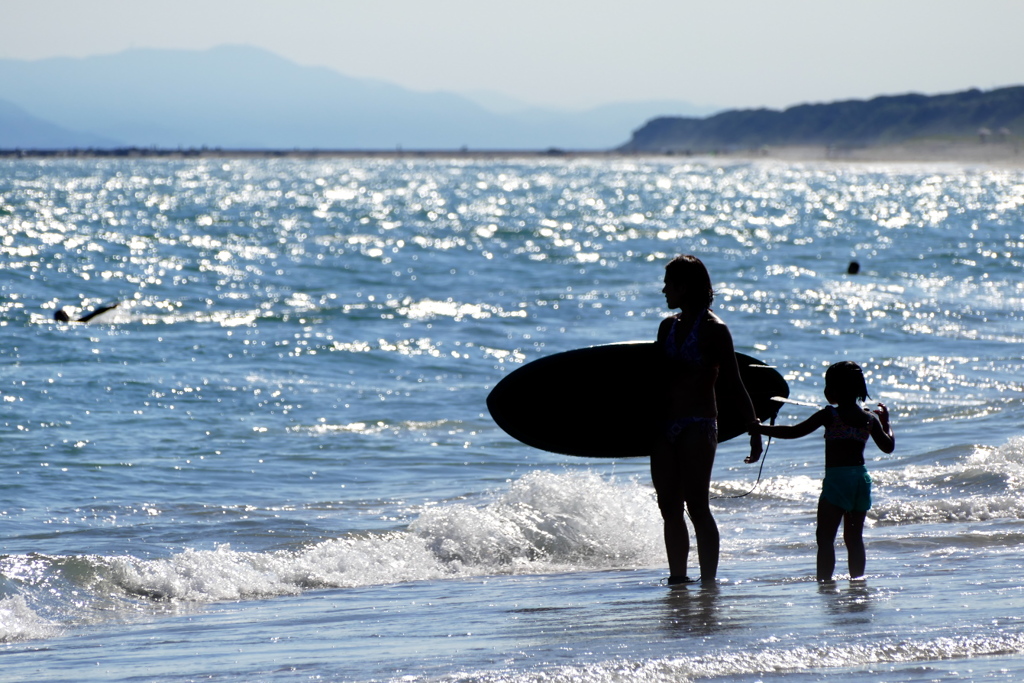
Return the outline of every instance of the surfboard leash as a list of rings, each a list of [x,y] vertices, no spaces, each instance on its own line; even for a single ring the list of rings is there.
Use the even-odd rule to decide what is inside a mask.
[[[730,496],[714,496],[709,498],[709,500],[722,499],[733,499],[747,496],[754,492],[760,482],[768,451],[772,442],[772,437],[769,436],[760,460],[760,463],[758,475],[754,485],[750,490],[744,493]],[[773,416],[770,421],[770,425],[774,425],[775,417]]]
[[[761,458],[761,462],[757,479],[751,489],[744,493],[732,496],[718,496],[709,498],[709,500],[720,499],[730,499],[743,497],[753,493],[760,481],[768,451],[772,442],[772,437],[769,436]],[[822,407],[817,404],[809,402],[796,400],[786,397],[774,396],[771,400],[783,403],[788,403],[816,408],[820,409]],[[770,425],[774,425],[776,416],[772,416],[769,423]]]
[[[743,497],[753,493],[760,481],[768,451],[772,442],[772,437],[769,436],[762,456],[757,479],[751,489],[744,493],[732,496],[718,496],[710,498],[708,500],[721,499],[730,499]],[[779,396],[774,396],[770,400],[779,402],[816,408],[820,410],[821,406],[815,403],[797,400]],[[771,417],[769,424],[774,425],[777,415]]]

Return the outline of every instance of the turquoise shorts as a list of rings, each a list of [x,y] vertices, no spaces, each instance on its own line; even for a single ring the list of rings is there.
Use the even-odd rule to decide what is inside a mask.
[[[821,498],[847,511],[853,511],[864,512],[871,508],[871,495],[872,481],[865,466],[859,466],[826,467],[823,483]]]

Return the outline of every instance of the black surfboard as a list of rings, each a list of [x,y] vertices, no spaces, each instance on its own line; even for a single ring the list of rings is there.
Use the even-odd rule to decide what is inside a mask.
[[[658,437],[664,432],[663,359],[653,342],[627,342],[567,351],[538,359],[515,370],[497,384],[487,397],[487,406],[495,422],[512,437],[535,448],[567,455],[596,458],[648,457]],[[788,398],[789,389],[785,379],[773,368],[749,356],[736,353],[740,375],[762,423],[775,417],[783,404],[775,398]],[[727,397],[719,396],[718,412],[719,442],[725,441],[747,431],[743,416],[729,404]]]

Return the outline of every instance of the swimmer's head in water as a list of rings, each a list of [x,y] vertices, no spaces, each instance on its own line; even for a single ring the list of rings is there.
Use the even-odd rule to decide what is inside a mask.
[[[70,322],[70,317],[66,311],[62,308],[57,310],[54,314],[54,320],[61,322]]]

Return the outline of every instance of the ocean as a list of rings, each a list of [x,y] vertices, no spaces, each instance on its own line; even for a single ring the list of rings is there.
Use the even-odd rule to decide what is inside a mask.
[[[986,166],[807,163],[676,158],[210,158],[192,159],[21,159],[0,161],[0,681],[367,681],[516,683],[538,681],[1019,681],[1024,674],[1024,170]],[[547,354],[603,343],[651,339],[667,311],[661,291],[664,263],[679,253],[696,253],[708,266],[716,288],[715,310],[729,325],[738,349],[780,369],[795,400],[821,406],[824,368],[842,359],[863,365],[873,400],[890,406],[896,453],[867,450],[876,497],[866,525],[867,577],[850,581],[840,540],[836,582],[815,581],[814,519],[824,460],[820,435],[770,444],[762,465],[744,465],[745,438],[720,444],[711,494],[723,541],[718,584],[669,588],[659,519],[645,459],[587,460],[534,450],[505,435],[486,413],[486,394],[508,372]],[[86,323],[53,320],[61,306],[75,317],[116,301],[120,305]],[[809,416],[815,407],[788,403],[778,419],[788,425]],[[602,424],[566,424],[566,429],[601,430]]]

